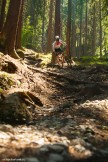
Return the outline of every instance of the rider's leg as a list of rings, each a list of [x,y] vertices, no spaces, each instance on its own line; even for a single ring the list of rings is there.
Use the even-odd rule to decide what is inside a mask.
[[[64,58],[63,53],[59,53],[59,55],[57,57],[57,62],[60,67],[63,67],[64,63]]]

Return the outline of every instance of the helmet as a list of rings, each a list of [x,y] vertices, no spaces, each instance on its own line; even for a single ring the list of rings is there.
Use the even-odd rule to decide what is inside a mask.
[[[55,39],[58,40],[60,39],[59,36],[55,36]]]

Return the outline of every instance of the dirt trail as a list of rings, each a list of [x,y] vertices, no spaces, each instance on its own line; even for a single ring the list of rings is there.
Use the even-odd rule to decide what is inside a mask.
[[[25,124],[13,126],[2,122],[0,125],[0,133],[1,131],[0,140],[0,149],[1,147],[0,155],[1,161],[17,161],[19,160],[31,162],[33,161],[40,162],[69,162],[73,161],[108,162],[108,118],[107,120],[108,112],[108,67],[100,65],[93,66],[89,67],[74,66],[71,68],[66,67],[62,68],[54,67],[56,68],[37,68],[35,64],[31,64],[28,58],[23,62],[19,62],[18,68],[17,72],[11,74],[16,82],[16,84],[12,87],[8,87],[8,91],[16,93],[20,90],[27,90],[27,96],[25,98],[24,103],[29,103],[28,109],[31,111],[32,119],[25,122]],[[34,100],[36,103],[36,107],[34,107]],[[1,98],[6,97],[6,96],[1,95]],[[31,93],[35,94],[33,97]],[[18,102],[23,100],[21,98]],[[27,100],[31,98],[32,100]],[[27,98],[28,95],[30,98]],[[15,70],[16,68],[12,69]]]

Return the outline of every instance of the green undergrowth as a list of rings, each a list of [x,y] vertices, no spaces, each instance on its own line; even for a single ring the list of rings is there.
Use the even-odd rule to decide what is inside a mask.
[[[98,56],[82,56],[84,57],[77,58],[73,58],[73,59],[76,63],[76,65],[89,66],[97,64],[102,65],[108,65],[108,56],[102,56],[101,58]],[[35,56],[36,59],[41,59],[42,60],[40,64],[40,67],[46,67],[47,65],[51,63],[51,61],[52,53],[44,54],[46,53],[36,53]]]
[[[47,54],[43,53],[36,53],[36,59],[41,59],[42,60],[40,64],[41,67],[46,67],[51,61],[52,54],[50,53]]]
[[[101,65],[108,65],[108,56],[104,56],[100,58],[101,57],[95,56],[90,56],[92,57],[86,56],[82,56],[84,57],[81,57],[77,59],[78,58],[75,59],[78,65],[87,66],[98,64]]]
[[[10,88],[11,86],[15,84],[11,77],[9,76],[7,75],[9,74],[4,74],[6,73],[2,74],[4,73],[0,74],[0,93],[4,90],[6,90]]]

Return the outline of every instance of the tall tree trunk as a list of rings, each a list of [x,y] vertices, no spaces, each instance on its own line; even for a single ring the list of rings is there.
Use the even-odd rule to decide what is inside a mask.
[[[66,51],[66,52],[69,57],[70,54],[70,45],[71,31],[71,4],[72,4],[71,0],[68,0],[68,14],[67,27],[66,41],[67,46]]]
[[[83,7],[83,3],[84,2],[80,1],[80,39],[79,44],[80,54],[79,52],[80,56],[82,56],[82,21]]]
[[[60,8],[61,0],[56,0],[55,3],[56,1],[55,6],[55,35],[57,35],[61,36],[61,27],[60,14]]]
[[[99,17],[100,21],[99,19],[100,23],[100,35],[99,33],[100,37],[100,44],[99,42],[100,46],[100,57],[102,57],[102,14],[101,9],[102,11],[101,6],[102,3],[101,0],[99,0]]]
[[[0,11],[1,9],[2,0],[0,0]]]
[[[1,32],[4,24],[5,14],[6,1],[7,0],[2,0],[1,8],[0,19],[0,32]]]
[[[87,53],[87,40],[88,30],[87,32],[88,26],[88,8],[87,1],[89,0],[86,0],[86,6],[85,19],[85,35],[84,48],[84,54],[86,57]]]
[[[92,56],[96,55],[95,54],[96,48],[96,5],[94,1],[95,0],[92,0],[93,6],[93,20],[92,33]]]
[[[53,10],[54,6],[53,8],[54,2],[54,0],[50,0],[50,4],[49,17],[48,31],[47,41],[47,45],[46,52],[48,52],[52,51],[52,22]]]
[[[61,19],[62,21],[64,16],[63,13],[63,8],[64,0],[61,0]],[[64,23],[65,22],[61,21],[61,39],[63,36],[63,27]]]
[[[71,50],[72,48],[71,52],[73,57],[77,56],[76,55],[76,26],[75,22],[76,18],[76,2],[77,4],[76,0],[72,0],[72,32],[71,45]]]
[[[44,1],[44,6],[43,11],[42,24],[42,51],[46,50],[45,49],[44,44],[44,34],[45,22],[45,2],[46,4],[45,0]]]
[[[14,58],[18,59],[19,57],[17,53],[16,52],[15,48],[16,40],[16,36],[18,27],[20,12],[21,10],[22,0],[10,0],[9,8],[6,21],[4,25],[3,32],[2,30],[1,36],[4,40],[2,41],[4,41],[4,45],[5,53],[8,54]]]
[[[21,10],[20,13],[18,25],[17,33],[16,37],[16,41],[15,48],[18,49],[24,49],[22,47],[21,40],[21,36],[23,23],[23,10],[24,4],[24,0],[22,0]]]

